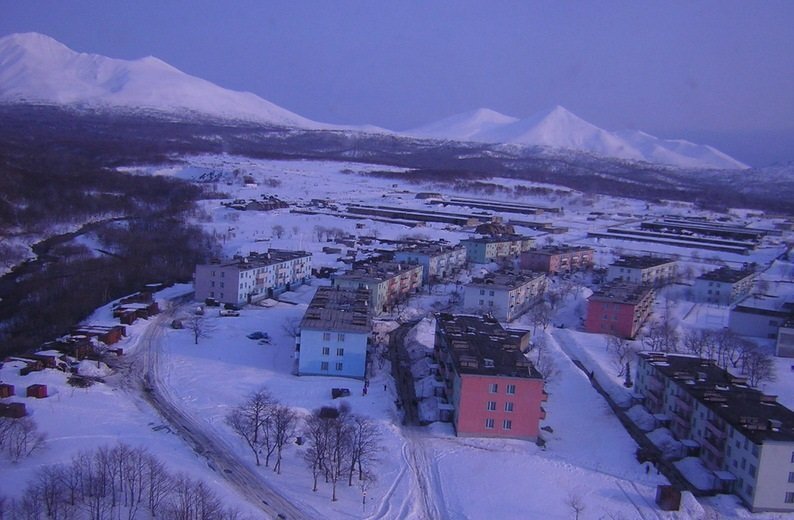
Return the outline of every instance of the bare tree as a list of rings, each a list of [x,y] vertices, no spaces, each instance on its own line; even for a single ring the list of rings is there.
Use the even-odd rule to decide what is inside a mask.
[[[254,454],[257,466],[261,464],[260,453],[263,442],[269,433],[267,426],[273,414],[276,402],[267,390],[261,389],[249,395],[245,402],[231,411],[226,418],[226,423],[231,427],[233,431],[243,439]],[[266,442],[267,456],[266,466],[269,465],[270,449],[270,442]]]
[[[35,421],[29,417],[23,417],[21,418],[0,418],[0,448],[9,457],[11,461],[16,462],[23,458],[28,456],[37,450],[43,448],[46,437],[44,433],[39,432]]]
[[[283,237],[285,230],[283,226],[279,224],[277,224],[272,227],[272,232],[274,236],[279,239]]]
[[[635,353],[633,346],[627,339],[610,335],[607,340],[607,350],[610,354],[610,357],[614,368],[616,369],[618,378],[626,375],[627,365],[632,359]]]
[[[272,414],[272,427],[274,444],[276,451],[276,460],[273,470],[279,474],[281,470],[282,454],[283,450],[289,445],[288,443],[295,435],[297,428],[297,414],[287,406],[277,405]]]
[[[642,338],[643,346],[647,349],[656,352],[676,352],[678,349],[679,338],[675,328],[669,320],[662,320],[652,323]]]
[[[189,317],[185,322],[186,328],[192,333],[194,340],[194,344],[198,345],[199,339],[209,338],[213,330],[213,328],[205,315],[195,314]]]
[[[375,423],[368,418],[357,415],[350,416],[351,430],[351,449],[350,466],[348,480],[348,485],[352,486],[353,475],[357,465],[359,480],[363,480],[368,472],[370,465],[377,461],[378,453],[382,450],[380,433]]]
[[[742,373],[747,376],[749,385],[753,387],[757,387],[763,382],[772,382],[776,380],[775,364],[772,356],[764,352],[757,348],[754,348],[746,352],[742,359]]]
[[[567,498],[566,503],[571,510],[574,514],[574,519],[578,520],[581,514],[585,508],[584,502],[581,496],[575,493],[570,493]]]
[[[545,331],[551,321],[552,315],[552,307],[546,302],[539,302],[529,309],[529,317],[533,326],[533,334],[534,336],[539,326]]]
[[[683,338],[683,346],[686,351],[701,358],[705,358],[709,359],[713,357],[716,351],[716,338],[713,331],[705,329],[688,331]]]
[[[304,461],[311,470],[313,479],[313,486],[312,491],[317,492],[318,479],[321,474],[325,472],[328,449],[328,434],[329,422],[322,414],[320,410],[316,410],[310,416],[305,419],[303,430],[303,434],[306,438],[308,446],[304,454]]]

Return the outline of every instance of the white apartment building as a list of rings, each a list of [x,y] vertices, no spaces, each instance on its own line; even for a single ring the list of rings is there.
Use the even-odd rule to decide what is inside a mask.
[[[734,304],[740,299],[749,294],[752,289],[755,277],[754,270],[738,270],[727,267],[722,267],[716,270],[706,273],[695,279],[692,289],[693,301],[726,306]]]
[[[623,281],[659,287],[669,284],[675,280],[677,272],[677,265],[675,261],[667,258],[648,256],[624,256],[608,266],[607,281]]]
[[[699,448],[699,458],[714,474],[714,490],[736,494],[753,512],[762,511],[794,512],[794,412],[776,402],[775,396],[769,396],[748,387],[745,380],[717,367],[713,361],[687,356],[645,352],[639,355],[636,379],[636,391],[645,398],[645,404],[650,412],[670,417],[670,429],[678,439],[693,441]]]
[[[500,321],[511,321],[525,312],[542,296],[546,286],[546,274],[529,271],[507,271],[488,274],[481,278],[474,278],[464,289],[464,311],[469,313],[490,314]]]
[[[248,256],[235,256],[232,261],[197,265],[194,275],[195,297],[199,302],[211,297],[222,303],[243,304],[274,296],[306,282],[311,274],[311,253],[300,251],[290,251],[272,249],[264,253],[252,253]]]
[[[418,292],[422,285],[423,266],[417,265],[389,262],[382,262],[360,267],[334,277],[333,286],[352,289],[367,289],[370,295],[369,300],[370,310],[374,316],[391,311],[395,304],[407,299],[409,295]]]
[[[443,279],[457,272],[465,266],[467,260],[465,246],[452,246],[432,245],[417,248],[398,251],[394,253],[394,260],[401,263],[416,264],[423,265],[423,284],[434,281]]]

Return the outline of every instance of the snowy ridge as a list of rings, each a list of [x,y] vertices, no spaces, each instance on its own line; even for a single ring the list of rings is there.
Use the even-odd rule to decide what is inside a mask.
[[[560,106],[550,109],[521,120],[486,109],[461,114],[406,132],[405,134],[428,138],[537,146],[585,152],[607,157],[664,164],[687,168],[726,169],[744,169],[748,166],[709,146],[696,144],[682,140],[670,140],[660,139],[643,132],[635,131],[608,132],[586,121]]]
[[[144,108],[171,113],[192,112],[228,119],[238,119],[301,128],[328,129],[339,128],[315,122],[286,110],[251,93],[234,91],[222,88],[210,82],[184,73],[164,62],[152,56],[136,60],[111,59],[100,55],[75,52],[54,39],[38,33],[23,33],[0,38],[0,102],[31,102],[60,104],[98,108]]]

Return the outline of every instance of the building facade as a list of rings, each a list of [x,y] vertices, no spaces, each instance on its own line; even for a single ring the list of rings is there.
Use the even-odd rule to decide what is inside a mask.
[[[754,270],[737,270],[726,267],[722,267],[717,270],[705,273],[694,280],[692,291],[694,301],[726,306],[734,304],[752,291],[755,276]]]
[[[412,294],[418,292],[422,284],[423,266],[391,262],[381,262],[364,266],[333,277],[333,285],[340,288],[357,289],[363,288],[369,291],[369,304],[372,315],[376,316],[386,312],[390,312],[394,305],[405,300]]]
[[[367,366],[367,352],[371,330],[371,320],[368,303],[369,293],[365,289],[354,290],[329,287],[319,287],[301,321],[299,334],[296,338],[296,348],[298,359],[297,375],[317,375],[365,378]]]
[[[636,375],[636,391],[645,398],[645,404],[650,412],[670,417],[671,430],[678,439],[694,441],[699,448],[699,458],[715,475],[714,488],[722,492],[733,492],[753,511],[794,511],[794,412],[776,402],[776,398],[747,387],[745,380],[717,367],[713,361],[693,357],[655,353],[640,353]]]
[[[506,272],[489,273],[483,277],[474,279],[464,287],[464,311],[472,313],[489,314],[501,321],[511,321],[525,312],[542,297],[546,287],[546,274],[529,271],[504,271]]]
[[[607,281],[622,281],[659,287],[672,283],[677,275],[677,263],[673,260],[665,258],[649,256],[625,256],[620,258],[608,267]]]
[[[794,302],[781,297],[758,295],[750,295],[740,300],[729,312],[729,329],[740,335],[772,339],[777,339],[779,329],[789,320],[794,319]]]
[[[585,323],[586,332],[614,335],[632,340],[651,313],[655,295],[654,290],[648,286],[622,282],[614,282],[606,285],[595,291],[588,299]]]
[[[536,440],[539,434],[539,424],[546,416],[541,403],[547,399],[542,376],[523,354],[529,344],[529,333],[525,331],[510,331],[502,328],[496,320],[487,317],[439,314],[436,319],[435,354],[447,399],[453,406],[453,422],[457,436],[497,437]]]
[[[444,279],[460,271],[466,265],[466,249],[462,246],[439,246],[428,246],[398,251],[394,255],[394,260],[401,263],[416,264],[423,266],[423,284]]]
[[[587,269],[593,266],[594,250],[586,247],[570,246],[551,246],[527,251],[521,254],[521,259],[520,264],[522,268],[551,274],[564,273]]]
[[[197,265],[194,275],[195,297],[199,302],[211,297],[222,303],[244,304],[270,297],[289,290],[306,282],[311,274],[311,254],[303,251],[289,251],[272,249],[264,253],[252,253],[248,256],[236,256],[229,262]]]
[[[794,358],[794,319],[792,319],[787,321],[779,328],[776,343],[776,355],[780,357],[785,357]]]
[[[474,238],[462,240],[460,243],[466,248],[467,260],[474,263],[488,263],[508,259],[517,260],[523,252],[530,250],[534,243],[534,239],[530,237],[518,235],[500,235],[502,236]]]

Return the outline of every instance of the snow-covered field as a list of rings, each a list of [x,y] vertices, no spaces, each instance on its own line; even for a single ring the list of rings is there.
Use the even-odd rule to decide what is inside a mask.
[[[120,345],[131,357],[148,327],[162,327],[160,377],[181,406],[297,506],[329,518],[420,518],[435,510],[439,518],[574,518],[572,502],[582,503],[581,518],[710,518],[715,511],[722,517],[778,518],[772,515],[751,515],[730,496],[701,501],[705,509],[692,499],[680,513],[663,513],[653,505],[656,485],[667,481],[634,460],[636,445],[572,359],[580,360],[617,392],[624,391],[605,348],[604,337],[577,331],[588,291],[578,291],[563,302],[553,321],[566,327],[541,332],[557,371],[548,383],[543,447],[522,441],[457,439],[449,425],[437,423],[421,428],[402,429],[388,362],[376,366],[367,395],[362,395],[362,382],[352,379],[293,376],[294,341],[288,326],[300,318],[320,280],[314,280],[271,308],[247,306],[238,317],[220,317],[214,309],[206,310],[211,330],[195,344],[191,331],[166,328],[167,321],[139,320]],[[173,469],[207,481],[224,500],[257,519],[256,504],[247,504],[224,479],[223,468],[210,468],[205,459],[169,430],[140,394],[124,385],[120,374],[83,390],[69,386],[63,373],[52,370],[18,376],[19,362],[10,361],[0,369],[0,381],[17,384],[17,399],[25,402],[39,428],[49,435],[45,448],[16,464],[3,463],[2,495],[18,496],[37,469],[47,464],[66,462],[77,452],[120,441],[146,447]],[[311,492],[311,475],[301,457],[305,448],[293,445],[287,450],[281,476],[254,464],[252,454],[223,421],[228,412],[252,392],[263,387],[302,415],[337,402],[331,399],[330,388],[348,387],[352,394],[345,399],[354,412],[376,420],[382,435],[383,449],[377,469],[377,482],[368,489],[365,502],[360,487],[339,485],[339,501],[331,502],[330,487],[322,483],[316,493]],[[259,199],[262,194],[274,195],[299,207],[318,197],[334,203],[357,202],[423,209],[425,202],[414,198],[417,191],[449,191],[433,183],[396,185],[393,180],[361,175],[364,171],[385,169],[364,164],[306,161],[264,161],[224,155],[187,158],[185,167],[128,168],[130,172],[166,175],[212,183],[213,191],[227,193],[230,199]],[[265,250],[270,247],[308,250],[314,254],[314,267],[344,267],[337,254],[322,253],[334,228],[352,236],[392,239],[409,236],[457,241],[470,233],[436,223],[415,227],[321,214],[309,215],[282,209],[270,212],[238,211],[221,206],[221,199],[201,203],[209,218],[200,223],[218,236],[227,255]],[[587,238],[587,231],[638,219],[633,215],[702,214],[688,206],[647,207],[644,201],[587,196],[566,190],[567,195],[523,198],[529,204],[564,207],[562,216],[542,216],[570,229],[566,234],[553,236],[553,242],[591,245],[597,249],[597,263],[606,264],[618,253],[653,251],[679,254],[695,272],[711,269],[717,261],[771,263],[784,249],[770,242],[749,256],[710,254],[650,244]],[[725,326],[726,310],[677,301],[671,307],[681,328]],[[420,317],[439,306],[448,305],[453,284],[413,299],[403,314]],[[789,361],[777,360],[779,378],[764,389],[794,407],[794,382]],[[432,322],[424,320],[411,337],[420,345],[432,348]],[[47,383],[51,397],[39,400],[21,397],[25,385]],[[792,265],[778,260],[766,275],[775,280],[791,277]],[[163,301],[190,291],[190,286],[177,286],[157,295]],[[96,311],[91,323],[112,323],[109,306]],[[267,332],[273,340],[267,344],[245,337],[253,331]],[[196,305],[185,304],[172,310],[175,317],[189,314]],[[512,190],[517,181],[496,179],[494,183]],[[530,329],[529,321],[520,319],[510,325]],[[376,325],[386,331],[394,326],[386,320]],[[765,224],[760,217],[750,217],[751,224]],[[256,182],[244,184],[244,177],[252,177]],[[483,198],[501,198],[498,192]],[[592,212],[602,213],[589,221]]]

